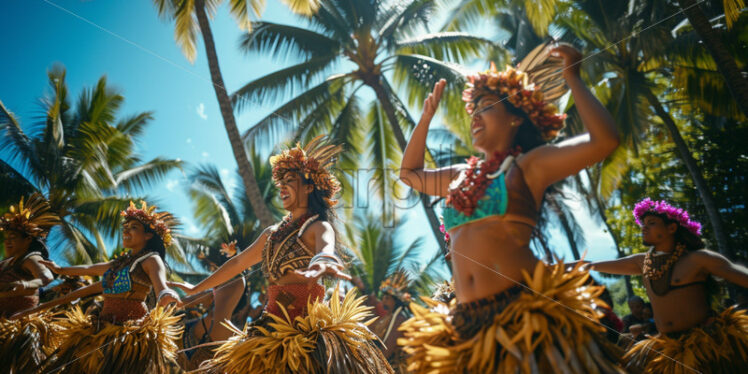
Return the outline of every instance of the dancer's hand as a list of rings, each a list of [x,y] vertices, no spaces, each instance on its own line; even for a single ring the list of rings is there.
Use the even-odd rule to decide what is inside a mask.
[[[182,307],[183,304],[178,296],[174,296],[169,294],[165,294],[159,301],[158,299],[158,305],[164,307],[166,307],[172,304],[174,304],[177,308]]]
[[[421,122],[430,123],[437,109],[443,92],[446,85],[446,79],[440,79],[434,86],[433,90],[425,100],[423,112],[421,118]]]
[[[342,267],[336,264],[316,263],[307,268],[306,270],[298,270],[288,273],[294,278],[303,282],[316,282],[321,276],[327,275],[346,280],[351,280],[351,276],[342,271]]]
[[[45,266],[51,271],[56,274],[63,275],[68,275],[65,268],[58,265],[53,261],[49,260],[43,260],[43,259],[38,262]]]
[[[178,288],[185,292],[185,294],[189,295],[193,295],[195,286],[189,283],[185,282],[178,282],[166,281],[166,285],[171,288]]]
[[[583,56],[581,52],[571,45],[566,43],[560,43],[549,49],[549,53],[551,56],[561,58],[563,61],[563,77],[568,80],[571,78],[579,78],[580,74],[581,61]]]

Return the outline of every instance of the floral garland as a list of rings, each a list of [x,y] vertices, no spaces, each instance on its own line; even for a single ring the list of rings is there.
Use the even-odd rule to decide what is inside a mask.
[[[673,206],[663,200],[659,201],[654,201],[649,198],[646,198],[635,205],[633,212],[636,222],[639,226],[643,226],[643,218],[646,213],[653,213],[659,215],[664,215],[686,229],[693,234],[697,236],[701,235],[702,226],[699,222],[691,220],[687,211]]]
[[[484,196],[490,182],[488,175],[498,170],[505,159],[510,155],[515,156],[521,153],[521,148],[517,147],[509,152],[496,152],[490,160],[486,161],[474,156],[471,157],[467,160],[468,168],[465,172],[465,176],[459,186],[450,189],[446,202],[447,205],[451,205],[453,208],[467,216],[471,216],[477,207],[479,200]]]
[[[272,232],[269,239],[273,243],[286,237],[292,232],[300,228],[305,224],[307,220],[313,216],[309,211],[297,219],[293,219],[291,214],[286,215],[283,220],[277,228],[277,229]]]
[[[685,244],[679,243],[671,254],[667,261],[663,265],[656,268],[653,266],[654,248],[646,253],[643,265],[643,275],[651,280],[655,280],[659,279],[671,269],[678,260],[685,252]]]
[[[472,114],[479,98],[486,95],[495,95],[506,100],[513,106],[523,111],[534,125],[540,130],[544,140],[548,141],[554,139],[564,127],[565,114],[559,114],[558,108],[553,104],[545,101],[543,92],[530,82],[526,73],[509,66],[502,72],[498,71],[495,64],[491,63],[490,69],[484,72],[471,75],[467,77],[467,88],[463,91],[462,98],[466,103],[466,112]]]
[[[155,212],[156,206],[147,206],[146,202],[141,200],[141,208],[137,208],[135,204],[131,201],[127,209],[120,213],[125,220],[133,219],[155,231],[162,241],[165,247],[167,247],[172,243],[172,239],[170,226],[174,224],[174,218],[169,212]]]

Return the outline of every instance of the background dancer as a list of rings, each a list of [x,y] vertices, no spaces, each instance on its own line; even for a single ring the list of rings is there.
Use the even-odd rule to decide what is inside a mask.
[[[215,272],[195,286],[185,284],[181,287],[189,294],[195,294],[223,284],[246,269],[258,263],[269,282],[265,312],[258,320],[246,325],[243,331],[236,329],[237,335],[218,348],[214,358],[204,363],[201,370],[216,373],[279,372],[387,373],[392,371],[375,342],[378,338],[363,325],[367,309],[349,292],[342,304],[336,290],[328,305],[322,302],[326,291],[319,281],[322,276],[328,275],[344,279],[351,279],[343,271],[343,264],[336,254],[336,234],[331,222],[334,217],[335,198],[340,188],[339,183],[330,171],[336,155],[342,150],[342,146],[324,145],[322,137],[317,137],[302,149],[299,145],[270,158],[274,180],[278,186],[283,207],[288,213],[281,223],[266,229],[260,237],[246,249],[226,262]]]
[[[691,219],[686,211],[672,206],[664,201],[653,201],[648,198],[638,203],[634,210],[636,221],[642,228],[642,243],[652,247],[648,252],[636,254],[618,260],[590,263],[591,269],[605,273],[625,275],[640,275],[652,305],[656,327],[660,334],[646,338],[634,345],[625,357],[629,368],[642,369],[649,373],[678,373],[696,370],[707,373],[727,373],[748,372],[748,314],[730,307],[718,315],[711,307],[709,283],[714,283],[710,276],[717,276],[742,287],[748,287],[748,268],[732,263],[720,254],[706,249],[701,237],[701,224]]]

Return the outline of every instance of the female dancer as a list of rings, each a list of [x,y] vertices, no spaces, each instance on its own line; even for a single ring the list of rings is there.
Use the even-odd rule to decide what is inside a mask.
[[[71,276],[103,276],[102,281],[69,294],[66,299],[78,298],[83,293],[90,294],[103,291],[103,307],[97,316],[87,316],[76,306],[60,323],[64,328],[62,332],[62,344],[46,365],[46,369],[69,373],[168,373],[176,367],[177,340],[181,333],[177,317],[172,315],[172,310],[163,310],[163,306],[179,301],[178,294],[166,286],[166,269],[163,261],[165,250],[171,243],[171,227],[175,221],[169,212],[155,212],[155,206],[148,207],[144,201],[139,209],[131,202],[129,207],[120,214],[124,217],[122,237],[122,245],[130,251],[107,263],[61,267],[51,261],[42,261],[53,273]],[[145,301],[152,288],[157,295],[159,307],[149,312]],[[39,307],[41,308],[58,305],[58,301],[54,300]]]
[[[414,317],[402,326],[405,337],[399,341],[411,355],[409,369],[418,372],[617,372],[618,356],[601,335],[594,304],[603,288],[584,285],[589,275],[577,269],[565,275],[562,265],[548,266],[537,259],[528,246],[547,187],[603,159],[617,147],[618,140],[615,123],[608,112],[590,92],[580,78],[579,67],[582,55],[570,45],[560,45],[550,50],[550,59],[544,46],[537,48],[515,69],[509,67],[501,73],[493,65],[489,71],[468,77],[469,83],[463,95],[468,113],[472,115],[471,130],[473,146],[485,156],[471,159],[466,163],[435,170],[424,168],[424,152],[429,125],[445,86],[445,80],[438,82],[426,101],[423,115],[412,135],[402,160],[401,179],[411,187],[426,194],[447,197],[443,218],[449,237],[457,304],[448,315],[446,305],[428,310],[412,303]],[[570,88],[579,114],[588,133],[554,144],[547,143],[558,135],[565,117],[549,102],[563,94],[561,77]]]
[[[330,172],[335,156],[342,150],[342,146],[324,145],[322,137],[317,137],[302,149],[299,145],[270,158],[274,178],[279,188],[283,208],[289,212],[282,222],[266,229],[256,241],[241,253],[224,263],[217,271],[195,286],[185,284],[181,287],[189,294],[195,294],[227,282],[242,271],[258,263],[269,282],[267,303],[264,314],[256,321],[246,325],[243,331],[235,329],[236,335],[217,349],[215,357],[202,365],[201,371],[220,373],[244,373],[248,372],[277,373],[295,372],[368,373],[392,373],[391,369],[376,344],[377,337],[362,324],[367,310],[350,292],[342,303],[336,289],[329,303],[322,302],[326,291],[319,283],[320,276],[327,275],[345,279],[351,278],[342,272],[343,264],[336,254],[336,234],[330,221],[334,218],[335,197],[340,188],[339,182]]]
[[[48,353],[55,349],[56,343],[52,336],[49,315],[19,320],[6,320],[6,318],[19,311],[37,306],[39,299],[39,289],[53,280],[52,274],[41,262],[49,256],[45,241],[51,227],[59,223],[59,218],[51,212],[48,202],[39,193],[35,193],[25,203],[22,197],[19,204],[10,206],[9,212],[0,217],[0,229],[4,234],[4,244],[6,259],[0,262],[0,366],[11,372],[15,372],[37,368]]]

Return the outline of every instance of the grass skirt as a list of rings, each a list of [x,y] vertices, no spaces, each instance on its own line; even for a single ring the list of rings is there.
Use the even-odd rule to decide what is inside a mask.
[[[353,290],[349,291],[342,302],[336,288],[329,302],[310,302],[307,306],[307,315],[297,317],[290,323],[286,309],[281,306],[283,318],[266,312],[258,321],[245,325],[244,331],[235,329],[235,335],[217,349],[215,357],[203,363],[199,371],[207,373],[357,373],[393,373],[377,344],[379,340],[367,327],[372,321],[364,322],[369,314],[369,308],[362,305],[363,297],[356,299]]]
[[[173,309],[156,308],[142,319],[126,321],[122,324],[113,324],[85,314],[76,306],[73,310],[65,313],[66,317],[57,321],[62,328],[60,336],[63,342],[45,364],[45,371],[60,369],[55,373],[130,373],[137,374],[152,373],[157,374],[174,372],[178,367],[175,360],[177,353],[177,342],[182,331],[182,326],[179,322],[179,317],[173,315]]]
[[[35,314],[16,320],[8,320],[0,317],[0,368],[5,373],[13,374],[20,373],[34,373],[38,371],[45,358],[54,351],[61,342],[59,334],[60,327],[53,320],[53,314],[46,313]]]
[[[551,266],[538,262],[533,275],[523,272],[525,283],[531,291],[524,289],[516,293],[494,313],[486,315],[480,320],[466,322],[474,324],[472,336],[461,334],[453,323],[455,300],[450,305],[424,298],[430,310],[411,302],[411,309],[414,316],[399,327],[404,336],[397,341],[410,356],[408,370],[415,373],[616,373],[624,372],[618,367],[620,352],[604,338],[604,328],[598,322],[600,315],[595,309],[595,304],[605,304],[597,298],[603,291],[603,287],[586,285],[590,274],[576,266],[571,272],[565,272],[563,263]],[[462,325],[460,331],[466,331]]]
[[[708,322],[704,326],[693,328],[683,332],[674,334],[660,334],[648,338],[637,343],[623,356],[627,363],[627,368],[644,371],[646,373],[657,373],[668,374],[701,372],[706,373],[748,373],[748,315],[743,311],[738,311],[733,308],[729,308]]]

